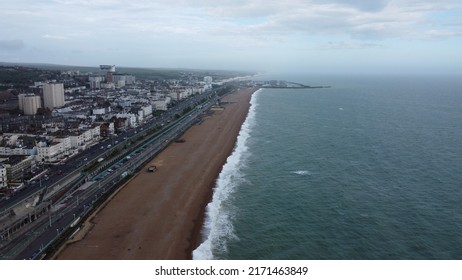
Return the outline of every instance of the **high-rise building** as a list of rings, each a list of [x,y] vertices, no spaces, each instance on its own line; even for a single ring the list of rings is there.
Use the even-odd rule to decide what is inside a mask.
[[[89,76],[89,81],[91,90],[92,89],[100,89],[101,87],[101,83],[105,81],[105,78],[103,76],[97,75],[93,75]]]
[[[64,105],[64,87],[62,83],[47,83],[49,84],[44,84],[43,89],[44,103],[44,107],[46,108],[48,107],[51,111],[53,108],[65,106]]]
[[[112,77],[115,72],[116,72],[116,68],[115,65],[100,65],[100,69],[102,73],[105,73],[105,78],[107,83],[113,82],[113,78]]]
[[[116,73],[115,72],[112,76],[112,82],[113,80],[114,84],[118,84],[121,80],[122,81],[124,82],[121,84],[125,85],[134,84],[135,82],[135,77],[131,75]]]
[[[42,107],[41,104],[41,100],[40,96],[37,96],[33,94],[19,94],[18,97],[18,101],[19,109],[22,110],[25,115],[34,115],[37,113],[37,109]]]
[[[28,94],[18,94],[18,102],[19,110],[22,111],[24,110],[24,106],[23,105],[24,101],[24,97]]]

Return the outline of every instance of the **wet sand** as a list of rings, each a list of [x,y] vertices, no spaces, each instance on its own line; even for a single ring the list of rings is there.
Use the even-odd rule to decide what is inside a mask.
[[[227,158],[232,152],[241,126],[246,118],[250,105],[250,98],[255,89],[243,89],[222,99],[227,102],[222,111],[216,111],[204,118],[202,123],[191,128],[181,137],[185,143],[172,143],[130,181],[98,212],[87,223],[87,230],[81,233],[83,239],[66,245],[57,255],[56,259],[136,259],[190,259],[194,249],[199,245],[205,207],[210,200],[215,182]],[[154,173],[146,171],[150,164],[156,165],[158,170]]]

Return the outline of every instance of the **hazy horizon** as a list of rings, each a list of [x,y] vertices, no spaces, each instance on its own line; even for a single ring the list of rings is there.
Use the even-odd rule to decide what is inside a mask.
[[[352,73],[389,74],[393,73],[438,74],[451,74],[462,73],[462,54],[459,49],[462,44],[462,3],[452,0],[435,1],[423,0],[379,0],[375,1],[341,0],[293,0],[281,2],[256,0],[244,1],[184,1],[180,0],[138,1],[127,2],[119,0],[52,0],[31,2],[21,0],[3,3],[0,20],[2,27],[0,33],[0,61],[15,63],[44,63],[81,66],[96,66],[100,64],[113,64],[126,67],[214,69],[256,71],[290,71],[333,74]]]

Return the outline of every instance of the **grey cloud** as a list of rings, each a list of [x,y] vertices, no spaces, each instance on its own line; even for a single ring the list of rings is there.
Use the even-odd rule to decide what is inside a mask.
[[[24,42],[21,40],[0,40],[0,48],[1,50],[14,51],[23,49],[25,46]]]

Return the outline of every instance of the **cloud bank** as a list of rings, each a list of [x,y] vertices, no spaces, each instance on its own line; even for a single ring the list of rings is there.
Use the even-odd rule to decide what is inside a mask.
[[[35,52],[30,50],[29,55],[39,54],[41,50],[57,49],[64,52],[79,49],[81,54],[93,55],[92,59],[99,55],[110,59],[110,55],[122,58],[134,53],[141,54],[158,53],[157,59],[138,59],[132,56],[131,61],[149,61],[167,65],[169,59],[172,65],[213,59],[217,65],[230,61],[214,52],[226,52],[228,57],[237,57],[257,62],[270,55],[274,57],[273,61],[285,61],[283,49],[293,52],[297,50],[318,50],[385,49],[403,45],[413,45],[415,41],[420,41],[424,47],[430,48],[429,42],[438,42],[447,50],[453,47],[445,45],[444,40],[460,40],[462,33],[462,2],[453,0],[432,1],[424,0],[295,0],[279,1],[257,0],[160,0],[156,1],[144,0],[131,1],[115,0],[42,0],[34,1],[18,0],[5,3],[0,11],[0,24],[5,27],[0,32],[4,40],[0,44],[1,49],[10,51],[24,49],[26,45],[35,47]],[[18,37],[23,38],[24,42],[18,41]],[[113,50],[104,53],[104,49]],[[255,52],[252,48],[260,50]]]

